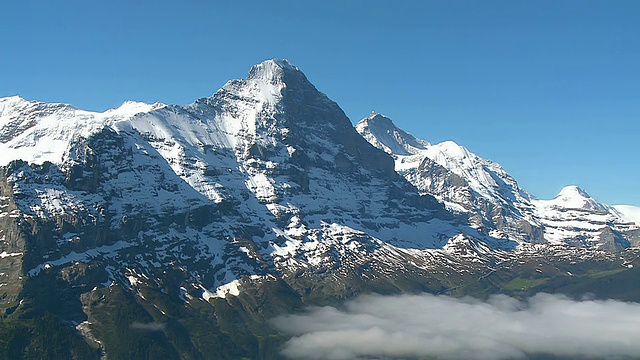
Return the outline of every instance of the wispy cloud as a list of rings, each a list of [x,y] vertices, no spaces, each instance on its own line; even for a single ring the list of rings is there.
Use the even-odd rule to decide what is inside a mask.
[[[601,358],[640,357],[640,304],[608,300],[604,301],[588,300],[576,301],[560,295],[540,294],[523,301],[502,295],[493,296],[486,302],[468,298],[458,299],[445,296],[423,295],[364,296],[348,302],[342,308],[326,307],[309,308],[305,313],[280,317],[273,320],[275,327],[293,337],[283,348],[283,355],[295,359],[354,359],[375,357],[398,358],[433,356],[443,359],[521,359],[537,354]]]
[[[129,326],[133,329],[145,331],[161,331],[164,329],[164,325],[156,322],[144,323],[139,322],[135,321]]]

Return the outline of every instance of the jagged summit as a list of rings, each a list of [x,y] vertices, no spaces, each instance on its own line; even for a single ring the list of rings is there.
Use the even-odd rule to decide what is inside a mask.
[[[196,103],[203,103],[213,104],[225,98],[236,98],[259,102],[261,107],[273,112],[276,104],[280,104],[285,97],[291,101],[298,102],[308,101],[310,97],[318,97],[325,101],[330,101],[326,96],[317,90],[300,69],[284,59],[271,59],[252,66],[245,79],[237,79],[229,81],[211,97],[200,99]]]
[[[102,112],[87,111],[65,104],[51,104],[35,101],[27,101],[18,96],[14,96],[0,99],[0,165],[18,159],[37,164],[45,162],[62,163],[69,149],[70,143],[79,137],[85,138],[108,127],[116,131],[132,127],[142,133],[160,138],[176,138],[194,144],[209,144],[219,146],[251,146],[244,141],[259,138],[265,139],[274,136],[275,126],[283,132],[287,132],[286,123],[306,123],[319,133],[325,130],[350,134],[344,141],[364,142],[352,128],[351,124],[339,107],[313,86],[299,69],[285,59],[272,59],[253,66],[246,79],[230,81],[211,97],[201,99],[185,107],[158,103],[150,104],[128,100],[118,107]],[[307,114],[298,111],[306,109],[300,104],[308,104],[314,108],[326,109],[325,113]],[[185,121],[184,110],[197,115],[198,121]],[[143,116],[147,113],[161,109],[162,116]],[[265,131],[270,134],[256,135]]]
[[[395,124],[394,124],[390,118],[383,114],[372,111],[370,115],[360,121],[362,122],[366,122],[371,126],[377,126],[389,128],[396,128]]]
[[[249,72],[248,78],[253,78],[262,77],[266,78],[273,77],[280,75],[286,71],[301,72],[298,68],[285,59],[279,59],[275,58],[275,59],[266,60],[258,64],[252,66]]]
[[[369,116],[363,119],[356,125],[356,129],[369,141],[375,146],[384,150],[389,154],[406,156],[429,153],[431,158],[443,166],[450,168],[459,168],[460,175],[464,170],[464,167],[469,168],[476,167],[468,161],[480,158],[464,147],[451,140],[447,140],[436,144],[420,139],[397,127],[389,117],[378,113],[372,112]]]
[[[498,202],[504,192],[499,189],[504,185],[508,185],[513,189],[509,190],[528,198],[528,195],[521,192],[516,183],[497,163],[481,158],[464,147],[450,140],[435,144],[419,139],[395,126],[391,120],[382,115],[373,113],[359,122],[356,126],[357,131],[371,143],[396,157],[396,170],[401,172],[421,166],[425,157],[465,180],[477,192]]]
[[[271,59],[252,66],[247,75],[246,81],[251,82],[260,82],[268,86],[275,86],[283,84],[287,84],[289,86],[294,86],[303,84],[310,85],[310,83],[302,71],[285,59]]]
[[[357,123],[356,129],[362,136],[375,146],[390,154],[403,155],[417,154],[431,144],[423,140],[418,139],[412,135],[395,126],[391,119],[384,115],[374,112]]]

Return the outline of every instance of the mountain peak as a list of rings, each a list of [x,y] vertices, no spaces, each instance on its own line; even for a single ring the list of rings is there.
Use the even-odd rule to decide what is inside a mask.
[[[263,61],[261,64],[267,64],[280,67],[280,68],[292,70],[299,71],[299,69],[286,59],[280,58],[274,58],[272,59]]]
[[[17,95],[15,96],[4,97],[0,98],[0,117],[4,111],[11,108],[23,106],[31,102]]]
[[[565,208],[598,210],[605,210],[606,206],[593,199],[587,192],[576,185],[570,185],[564,187],[553,200],[549,201],[554,205]]]
[[[274,59],[266,60],[256,65],[252,66],[247,77],[247,80],[258,79],[282,79],[285,73],[302,73],[298,68],[285,59],[278,59]]]
[[[0,103],[11,102],[24,102],[28,101],[17,95],[13,95],[15,96],[1,97],[0,98]]]
[[[387,121],[391,123],[392,123],[392,120],[386,116],[380,113],[375,112],[377,111],[373,111],[370,113],[371,114],[362,120],[377,121]]]
[[[570,199],[582,198],[587,199],[592,197],[585,191],[578,186],[576,185],[569,185],[564,187],[563,187],[556,197],[557,198],[572,198]]]
[[[385,152],[396,155],[407,155],[416,154],[431,144],[427,142],[419,139],[397,127],[389,118],[384,115],[374,112],[362,119],[356,126],[356,130],[371,143],[376,147],[383,149]]]
[[[165,104],[157,102],[152,104],[141,102],[128,100],[123,102],[119,107],[107,110],[104,115],[134,115],[138,113],[144,113],[166,106]]]
[[[389,129],[398,129],[390,118],[382,114],[372,111],[370,115],[362,119],[359,123],[365,123],[369,126],[383,127]]]
[[[228,94],[235,94],[231,97],[237,96],[245,98],[252,97],[261,103],[273,105],[280,102],[284,96],[285,92],[294,97],[299,96],[304,93],[314,94],[318,93],[317,89],[310,83],[305,74],[287,60],[283,59],[270,59],[262,62],[251,67],[246,78],[241,80],[230,80],[220,89],[216,93],[213,97],[224,97]]]

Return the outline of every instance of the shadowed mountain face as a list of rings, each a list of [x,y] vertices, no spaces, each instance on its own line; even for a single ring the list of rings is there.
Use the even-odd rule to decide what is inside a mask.
[[[222,358],[269,358],[281,339],[269,326],[268,318],[309,303],[325,304],[363,292],[391,293],[424,291],[454,293],[495,273],[495,265],[547,251],[563,261],[566,256],[592,261],[596,255],[560,245],[552,251],[543,245],[527,244],[545,242],[548,225],[537,217],[536,202],[496,164],[480,158],[452,143],[433,145],[410,136],[379,115],[359,124],[356,131],[338,105],[319,92],[297,68],[285,60],[268,60],[251,68],[246,79],[230,81],[214,94],[185,106],[128,102],[104,113],[87,112],[65,104],[44,104],[15,97],[0,99],[0,169],[1,185],[0,242],[1,306],[7,316],[52,321],[69,347],[98,356],[102,350],[111,358],[208,358],[207,354],[224,350]],[[627,234],[612,227],[613,249],[624,248]],[[562,239],[556,243],[595,248],[598,242],[581,244]],[[38,341],[25,338],[18,348],[26,351]],[[638,229],[628,222],[628,232]]]

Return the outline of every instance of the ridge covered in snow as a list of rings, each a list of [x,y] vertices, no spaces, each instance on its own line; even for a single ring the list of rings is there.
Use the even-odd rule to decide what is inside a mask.
[[[519,188],[515,180],[498,164],[480,157],[452,141],[447,141],[437,144],[432,144],[424,140],[418,139],[395,126],[389,118],[379,114],[373,113],[356,124],[357,131],[372,144],[393,156],[395,160],[395,169],[423,193],[433,195],[454,211],[460,211],[468,214],[473,225],[494,236],[515,239],[519,241],[541,241],[541,233],[535,229],[540,227],[532,216],[532,207],[530,195],[525,191]]]
[[[67,104],[55,103],[51,104],[25,100],[17,96],[0,98],[0,165],[5,165],[14,160],[22,160],[30,163],[41,164],[47,161],[61,164],[71,142],[79,138],[86,138],[106,127],[130,118],[139,113],[144,113],[166,106],[160,103],[148,104],[139,102],[127,101],[118,107],[101,113],[82,110]]]
[[[378,148],[382,149],[389,154],[406,155],[413,155],[418,154],[422,151],[426,150],[431,144],[423,140],[418,139],[401,129],[397,128],[389,118],[381,114],[373,112],[367,117],[361,120],[356,126],[356,130],[368,141]]]
[[[576,185],[566,186],[553,200],[538,200],[519,187],[514,179],[498,164],[482,158],[452,141],[434,144],[418,139],[398,128],[385,116],[373,113],[356,124],[356,129],[373,145],[394,156],[396,170],[419,189],[425,193],[433,195],[449,207],[469,214],[472,224],[495,236],[501,236],[525,242],[547,242],[555,244],[569,244],[574,246],[614,250],[628,247],[638,236],[635,230],[633,209],[623,208],[619,210],[597,201]]]
[[[418,139],[395,126],[390,119],[380,114],[373,113],[368,117],[363,119],[356,125],[356,129],[369,141],[375,146],[381,148],[396,158],[396,170],[400,172],[419,167],[422,160],[426,157],[467,181],[473,190],[497,203],[503,201],[503,190],[506,185],[514,196],[527,200],[529,198],[529,194],[518,188],[515,180],[504,171],[499,164],[490,161],[479,157],[464,147],[452,141],[446,141],[436,144],[432,144],[424,140]]]

